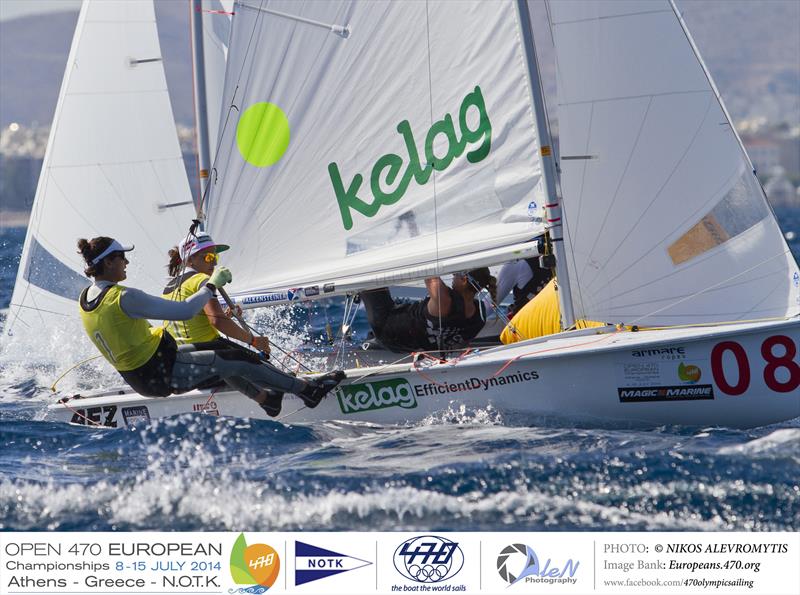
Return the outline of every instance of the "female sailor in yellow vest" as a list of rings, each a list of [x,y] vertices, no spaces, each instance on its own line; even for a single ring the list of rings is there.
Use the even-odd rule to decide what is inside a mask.
[[[181,240],[180,244],[169,251],[170,261],[168,265],[170,280],[162,292],[165,299],[184,301],[196,293],[206,284],[216,268],[219,253],[229,249],[228,245],[215,243],[211,236],[205,233],[192,234]],[[167,329],[180,345],[191,343],[195,344],[218,343],[221,348],[229,347],[238,348],[237,344],[221,338],[220,333],[247,344],[268,355],[270,350],[268,337],[255,335],[242,328],[232,320],[230,314],[225,312],[217,300],[209,300],[200,313],[186,321],[172,321],[167,324]]]
[[[255,335],[236,324],[222,308],[217,300],[208,301],[201,311],[189,320],[166,322],[166,329],[175,338],[180,350],[214,350],[219,357],[262,363],[254,353],[220,335],[220,333],[249,345],[268,357],[270,350],[268,337]],[[163,298],[177,301],[185,301],[202,289],[208,282],[216,267],[219,253],[229,249],[229,245],[217,244],[208,234],[202,233],[190,234],[181,240],[178,245],[169,251],[170,260],[168,270],[171,278],[161,294]],[[243,377],[230,377],[225,381],[237,390],[255,399],[263,389]],[[262,406],[273,417],[280,413],[283,395],[280,391],[267,390]],[[274,372],[279,375],[286,375],[274,368]]]
[[[500,338],[502,343],[507,344],[554,334],[561,332],[560,311],[555,279],[551,279],[544,288],[517,312],[501,333]],[[579,329],[604,326],[604,323],[584,320],[578,320],[574,326]]]
[[[94,283],[81,293],[79,307],[84,327],[89,337],[107,361],[112,364],[131,387],[144,396],[161,396],[188,391],[216,377],[226,380],[231,377],[243,377],[265,388],[255,399],[262,407],[268,390],[290,391],[301,397],[307,406],[314,407],[344,376],[340,373],[333,373],[312,382],[286,375],[277,375],[273,369],[263,365],[241,360],[227,360],[217,356],[214,351],[179,352],[174,338],[161,327],[152,327],[147,319],[172,320],[189,320],[214,296],[215,290],[231,280],[230,271],[221,267],[213,273],[203,288],[182,303],[168,300],[117,284],[126,278],[127,259],[125,255],[134,246],[125,246],[110,237],[96,237],[91,240],[79,239],[78,248],[87,264],[86,275],[95,279]]]

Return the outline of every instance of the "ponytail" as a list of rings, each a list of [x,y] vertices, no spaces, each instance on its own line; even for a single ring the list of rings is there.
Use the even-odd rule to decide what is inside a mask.
[[[183,264],[177,246],[169,250],[168,254],[170,259],[167,267],[169,276],[174,277],[178,274]]]
[[[95,277],[103,274],[103,261],[92,264],[92,261],[109,247],[114,240],[109,237],[102,236],[93,238],[89,240],[82,238],[77,241],[78,252],[82,255],[88,267],[83,271],[87,277]]]

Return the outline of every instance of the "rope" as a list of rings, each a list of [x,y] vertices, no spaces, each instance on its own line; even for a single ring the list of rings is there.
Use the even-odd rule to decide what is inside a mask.
[[[98,358],[103,357],[101,353],[100,355],[96,355],[83,360],[75,364],[68,369],[57,378],[53,383],[50,388],[51,392],[56,392],[56,386],[65,376],[78,367],[88,362]]]

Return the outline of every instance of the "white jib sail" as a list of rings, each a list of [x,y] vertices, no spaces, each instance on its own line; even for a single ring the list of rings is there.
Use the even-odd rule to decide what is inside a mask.
[[[391,276],[391,271],[417,266],[430,272],[430,264],[455,255],[475,253],[528,240],[541,233],[541,165],[516,5],[510,2],[446,1],[412,2],[354,1],[264,2],[249,0],[235,4],[223,106],[234,106],[223,114],[208,215],[208,227],[216,239],[233,245],[223,260],[233,271],[236,295],[273,288],[302,286],[325,279],[364,274]]]
[[[792,316],[800,311],[800,274],[713,85],[676,13],[668,0],[630,1],[574,0],[549,4],[557,64],[562,182],[573,299],[576,316],[605,321],[658,325]]]
[[[34,333],[45,338],[78,317],[76,301],[82,288],[91,283],[82,273],[85,265],[75,246],[79,237],[111,236],[136,245],[128,270],[129,283],[146,291],[161,292],[166,274],[167,251],[187,229],[193,215],[193,207],[163,208],[168,204],[192,200],[168,96],[152,1],[86,0],[81,9],[55,113],[5,328],[10,333]]]

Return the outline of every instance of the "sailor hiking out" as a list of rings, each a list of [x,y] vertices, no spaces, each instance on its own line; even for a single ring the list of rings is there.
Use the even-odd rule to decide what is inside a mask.
[[[203,286],[182,302],[149,295],[139,290],[119,285],[126,277],[127,259],[125,253],[133,249],[107,237],[97,237],[90,240],[80,239],[77,246],[87,265],[85,274],[94,279],[94,283],[80,294],[79,308],[84,327],[89,337],[101,353],[133,389],[145,396],[162,397],[191,390],[221,379],[238,390],[247,386],[245,394],[257,402],[271,416],[280,412],[280,397],[285,391],[297,394],[309,408],[316,407],[324,396],[342,380],[344,374],[335,371],[312,382],[285,374],[272,367],[250,359],[232,357],[226,350],[179,350],[176,341],[164,326],[153,327],[147,319],[174,321],[189,320],[196,316],[215,295],[217,289],[232,281],[229,269],[221,267],[212,272]]]

